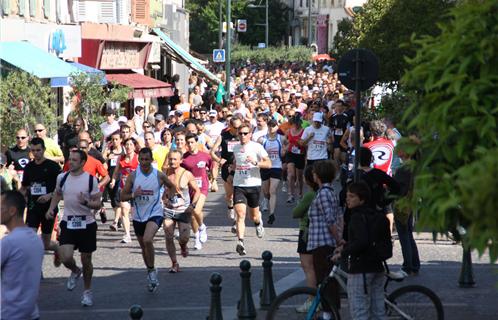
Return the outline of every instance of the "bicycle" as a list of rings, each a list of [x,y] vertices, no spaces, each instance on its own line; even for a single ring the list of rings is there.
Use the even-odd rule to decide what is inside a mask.
[[[389,294],[387,292],[388,284],[392,281],[401,282],[406,277],[402,275],[390,272],[386,274],[386,281],[384,286],[386,317],[388,319],[405,319],[444,320],[444,312],[442,304],[439,298],[432,290],[420,285],[409,285],[398,288]],[[327,278],[319,285],[317,289],[308,287],[297,287],[286,290],[277,297],[271,305],[267,313],[266,320],[295,320],[299,319],[314,320],[320,313],[323,304],[329,305],[322,296],[323,290],[332,279],[336,279],[342,289],[347,292],[346,285],[347,273],[341,269],[339,265],[335,265]],[[334,306],[330,306],[333,320],[341,320],[340,312]]]

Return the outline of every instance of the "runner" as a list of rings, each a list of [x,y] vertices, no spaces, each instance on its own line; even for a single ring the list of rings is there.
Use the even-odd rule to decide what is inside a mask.
[[[329,119],[329,123],[330,129],[333,135],[333,159],[340,165],[346,162],[346,153],[347,149],[344,149],[341,145],[341,140],[343,136],[346,132],[351,124],[349,122],[349,116],[345,112],[345,105],[342,100],[338,100],[333,106],[335,110],[335,114]]]
[[[171,189],[175,189],[174,185],[163,173],[152,166],[153,157],[151,148],[142,148],[139,153],[139,166],[136,171],[132,172],[126,180],[125,185],[120,195],[122,201],[132,201],[133,209],[133,227],[142,251],[143,258],[147,271],[148,288],[149,292],[154,292],[159,285],[158,272],[155,266],[155,251],[153,243],[154,237],[159,228],[162,224],[164,219],[160,196],[160,191],[163,186]]]
[[[251,141],[251,129],[249,124],[244,123],[240,125],[239,130],[240,144],[234,146],[233,151],[234,158],[231,166],[235,171],[233,180],[234,192],[233,200],[235,205],[235,210],[237,219],[236,224],[237,241],[236,250],[240,255],[246,255],[246,250],[244,244],[245,224],[246,210],[248,206],[251,218],[255,224],[257,237],[262,238],[264,234],[264,230],[259,209],[259,200],[261,185],[260,169],[270,169],[272,165],[267,152],[260,144]]]
[[[56,187],[45,219],[50,220],[54,218],[55,210],[60,200],[64,199],[64,207],[62,219],[59,227],[60,231],[58,255],[65,267],[72,271],[67,281],[66,288],[70,291],[74,290],[83,272],[84,290],[81,302],[82,306],[93,306],[93,295],[91,289],[91,284],[93,272],[92,253],[97,250],[96,239],[97,225],[93,210],[101,209],[101,195],[97,183],[97,179],[83,170],[88,155],[83,150],[73,149],[69,155],[69,172],[58,174]],[[80,252],[83,271],[78,267],[73,256],[76,249]]]
[[[372,151],[374,161],[373,162],[373,167],[383,171],[389,175],[392,175],[392,170],[391,168],[393,157],[394,144],[391,140],[386,138],[387,127],[381,120],[375,120],[370,123],[370,129],[372,136],[372,138],[370,142],[364,144],[364,146]]]
[[[287,177],[289,185],[288,189],[289,193],[287,203],[293,203],[296,196],[297,197],[301,198],[303,193],[303,172],[305,165],[306,157],[305,153],[306,149],[298,143],[302,137],[304,130],[301,126],[302,122],[299,112],[296,115],[290,118],[291,127],[288,131],[287,136],[288,145],[287,150]]]
[[[193,175],[200,191],[199,199],[196,203],[195,210],[193,211],[194,219],[192,219],[192,228],[195,238],[195,243],[194,247],[197,251],[202,249],[202,244],[207,241],[207,228],[204,222],[203,208],[208,194],[209,188],[208,170],[212,167],[213,162],[209,154],[204,152],[199,151],[197,136],[192,134],[187,134],[186,139],[187,147],[189,151],[183,156],[183,160],[181,166],[191,172]]]
[[[277,190],[279,183],[282,178],[282,159],[285,153],[285,149],[283,145],[286,143],[284,137],[277,133],[278,129],[278,123],[275,119],[271,119],[268,124],[268,134],[266,137],[262,137],[257,141],[261,143],[268,154],[271,161],[271,169],[261,169],[260,171],[262,182],[262,191],[264,196],[263,203],[263,211],[267,211],[269,202],[269,214],[267,223],[271,225],[275,220],[275,216],[274,216],[277,198]]]
[[[10,169],[14,169],[17,173],[20,183],[23,179],[23,174],[25,166],[29,163],[30,160],[29,138],[27,131],[24,129],[19,129],[16,133],[16,145],[8,149],[5,154],[7,159],[7,165]]]
[[[138,166],[138,155],[135,151],[138,145],[138,143],[132,137],[124,141],[125,154],[120,156],[119,158],[110,183],[110,187],[112,188],[116,185],[118,186],[117,197],[120,207],[120,209],[115,216],[114,223],[109,228],[114,231],[118,231],[118,224],[121,219],[124,230],[125,234],[123,239],[130,240],[131,242],[130,229],[130,223],[129,214],[131,209],[131,205],[129,201],[121,201],[120,196],[121,191],[124,187],[127,178],[131,173],[135,171]]]
[[[187,245],[190,235],[191,214],[196,215],[195,210],[196,205],[199,198],[200,192],[195,179],[191,172],[181,167],[182,155],[179,150],[172,150],[168,155],[168,159],[169,165],[166,174],[169,180],[174,182],[175,188],[170,189],[164,193],[164,221],[163,225],[166,239],[166,249],[173,265],[168,272],[175,273],[179,272],[179,266],[176,256],[176,250],[174,242],[174,231],[177,224],[179,231],[179,242],[181,250],[181,254],[185,259],[188,255],[188,250]],[[190,189],[192,192],[192,197],[190,197]]]
[[[45,215],[49,207],[53,191],[55,190],[57,177],[61,171],[60,166],[54,161],[44,158],[45,148],[44,140],[40,138],[32,138],[30,145],[30,149],[33,155],[34,159],[26,165],[24,172],[21,191],[27,200],[27,207],[26,224],[36,232],[41,225],[41,237],[45,250],[54,251],[54,265],[57,267],[61,265],[57,255],[58,243],[50,240],[54,226],[54,219],[46,220]],[[59,212],[56,207],[55,213]]]
[[[216,142],[221,133],[226,126],[218,120],[218,114],[216,110],[210,110],[208,116],[209,114],[209,121],[205,125],[205,133],[210,137],[212,142]],[[212,192],[218,192],[218,185],[216,180],[218,176],[219,168],[219,163],[213,160],[213,165],[211,173],[210,183]],[[214,151],[219,157],[219,148]],[[209,149],[213,150],[213,148]]]
[[[231,118],[229,127],[223,131],[211,150],[211,158],[221,166],[221,176],[224,182],[225,195],[225,199],[227,203],[228,211],[228,217],[233,221],[232,232],[235,233],[236,229],[235,213],[233,205],[233,177],[234,171],[230,169],[230,167],[233,161],[233,151],[235,146],[240,144],[237,135],[237,131],[242,123],[240,118],[235,116]],[[219,155],[214,151],[221,147],[221,152]]]
[[[323,114],[320,112],[314,112],[312,119],[312,126],[306,128],[303,133],[299,144],[307,147],[307,165],[310,165],[320,160],[328,160],[327,146],[331,144],[332,140],[332,136],[329,128],[322,124],[323,120]]]

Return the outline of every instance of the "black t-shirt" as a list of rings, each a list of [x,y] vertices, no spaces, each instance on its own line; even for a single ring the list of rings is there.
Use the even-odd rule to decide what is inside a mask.
[[[25,168],[22,183],[22,185],[28,189],[28,202],[34,202],[41,196],[52,192],[55,190],[57,177],[61,172],[61,167],[55,162],[46,158],[41,164],[36,164],[34,160],[27,164]]]
[[[239,144],[237,136],[231,134],[231,133],[229,129],[225,129],[221,134],[221,158],[225,159],[228,161],[224,164],[227,165],[233,163],[233,147],[235,144]]]
[[[29,156],[30,148],[28,147],[24,149],[20,149],[17,145],[11,148],[10,148],[6,151],[7,165],[14,164],[14,168],[16,171],[20,171],[24,170],[26,166],[29,162],[30,160]]]
[[[344,113],[340,113],[342,114],[335,114],[331,117],[329,121],[329,125],[335,137],[335,138],[339,138],[343,136],[347,129],[349,124],[349,117]]]

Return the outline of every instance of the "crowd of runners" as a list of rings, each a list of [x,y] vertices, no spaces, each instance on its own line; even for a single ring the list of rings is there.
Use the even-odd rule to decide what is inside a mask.
[[[269,67],[250,66],[238,68],[233,76],[230,100],[223,103],[216,103],[217,87],[196,76],[191,76],[189,92],[170,99],[171,104],[167,114],[159,113],[155,106],[135,105],[133,117],[116,116],[116,110],[109,108],[104,110],[106,121],[100,125],[102,139],[94,141],[95,134],[87,131],[87,120],[71,114],[59,129],[56,140],[50,139],[42,122],[31,128],[19,128],[16,134],[16,144],[1,155],[2,190],[17,189],[27,200],[25,223],[36,232],[40,232],[44,248],[54,252],[54,266],[62,264],[70,271],[66,289],[73,290],[82,275],[84,282],[82,306],[93,305],[91,286],[93,269],[91,256],[97,249],[97,217],[108,228],[123,235],[121,243],[139,242],[146,270],[148,291],[154,292],[159,284],[155,260],[154,237],[163,234],[171,264],[169,272],[174,273],[181,271],[175,244],[178,240],[181,256],[186,258],[191,250],[201,250],[208,240],[208,224],[204,220],[204,205],[211,192],[218,192],[218,182],[224,188],[228,226],[234,234],[233,251],[242,256],[249,250],[244,242],[247,214],[253,223],[258,238],[264,238],[264,225],[278,225],[277,195],[286,194],[286,202],[294,206],[294,217],[300,218],[298,250],[308,285],[315,287],[327,275],[330,265],[327,257],[343,244],[348,220],[347,198],[339,193],[351,178],[353,169],[355,100],[354,93],[341,84],[330,66],[299,67],[290,64]],[[392,178],[404,159],[395,155],[394,148],[400,134],[388,119],[362,124],[360,135],[362,146],[360,165],[366,176],[394,193],[404,193],[402,186],[409,186],[409,178],[404,174],[402,183]],[[415,275],[419,268],[418,254],[411,235],[412,215],[407,216],[409,223],[394,218],[391,204],[372,203],[387,214],[403,238],[404,272]],[[102,199],[111,203],[114,220],[108,222]],[[74,250],[81,252],[81,268],[74,258]],[[62,198],[64,207],[59,213]],[[2,213],[2,224],[7,224]]]

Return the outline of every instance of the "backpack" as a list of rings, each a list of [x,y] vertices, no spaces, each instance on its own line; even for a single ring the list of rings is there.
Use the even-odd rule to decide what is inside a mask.
[[[66,181],[70,173],[71,172],[66,172],[62,178],[59,185],[59,187],[62,191],[62,188]],[[88,192],[90,195],[93,188],[93,176],[89,174],[88,191]]]
[[[384,213],[380,211],[375,210],[375,213],[371,214],[362,214],[365,224],[366,222],[367,228],[369,245],[373,254],[374,254],[376,259],[384,262],[393,256],[393,247],[390,228],[390,223],[388,219]]]

